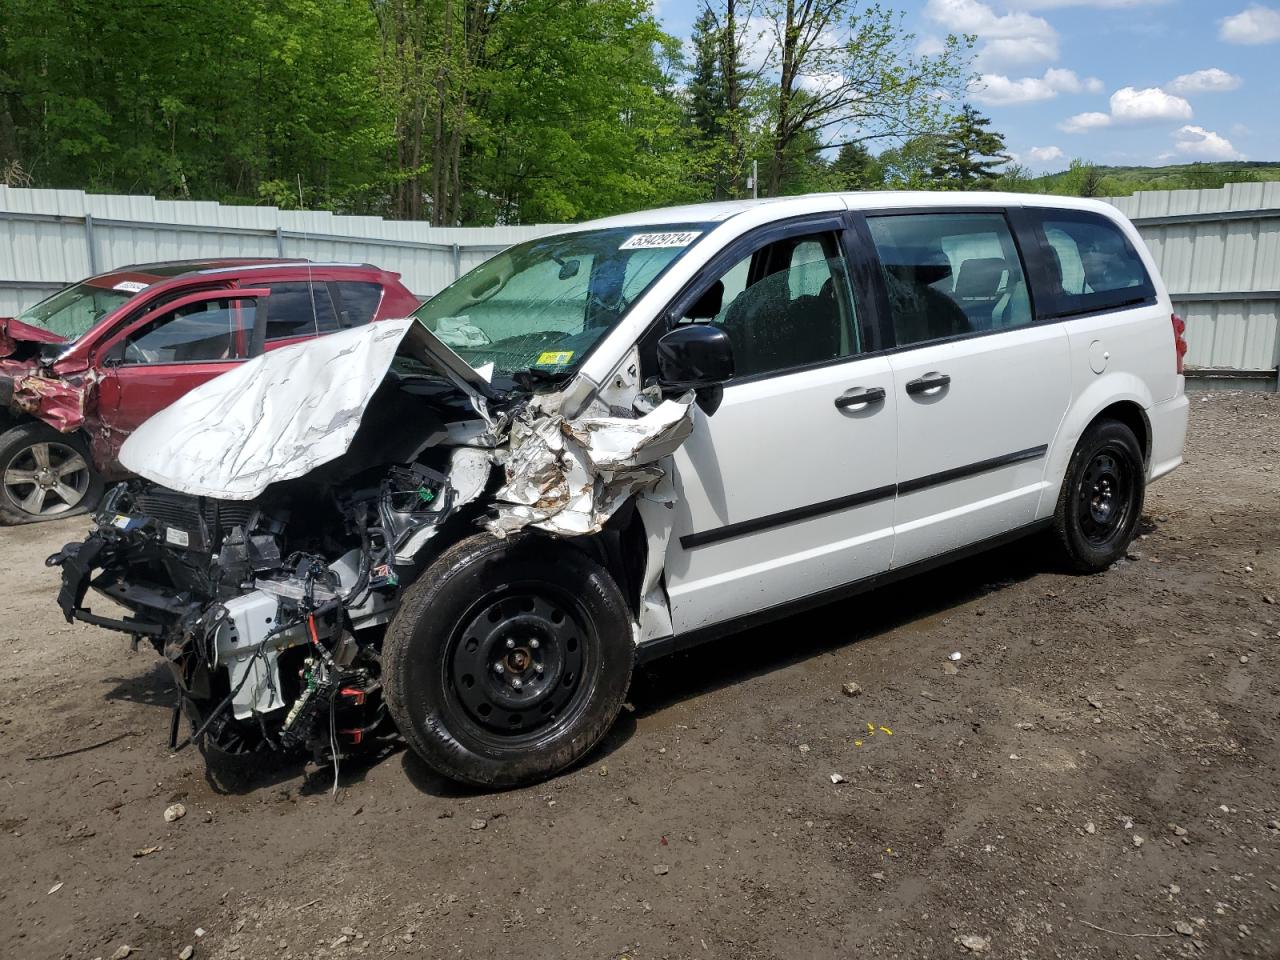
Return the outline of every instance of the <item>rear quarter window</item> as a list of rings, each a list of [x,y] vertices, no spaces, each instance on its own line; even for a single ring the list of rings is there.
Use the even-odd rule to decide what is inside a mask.
[[[304,281],[283,281],[266,284],[271,292],[265,306],[267,317],[265,336],[267,342],[333,332],[340,328],[327,285],[318,282],[314,284]]]
[[[1048,318],[1067,317],[1154,303],[1156,295],[1154,285],[1141,258],[1121,229],[1108,218],[1093,213],[1070,211],[1046,211],[1035,213],[1044,242],[1044,262],[1040,282],[1036,291],[1041,316]]]
[[[358,326],[367,324],[372,321],[383,295],[382,284],[365,281],[338,281],[337,285],[342,304],[344,326]]]

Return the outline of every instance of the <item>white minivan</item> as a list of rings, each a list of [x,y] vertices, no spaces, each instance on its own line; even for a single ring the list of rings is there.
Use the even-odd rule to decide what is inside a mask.
[[[458,280],[405,321],[377,324],[262,357],[200,388],[146,424],[124,444],[121,461],[142,478],[111,490],[92,536],[49,559],[65,568],[60,603],[66,615],[149,638],[173,667],[194,740],[217,752],[302,751],[335,758],[391,729],[444,775],[499,788],[543,779],[583,758],[612,726],[636,663],[1041,530],[1073,569],[1100,572],[1124,554],[1140,518],[1145,486],[1180,464],[1189,411],[1182,378],[1183,328],[1138,232],[1114,207],[1088,200],[1006,194],[862,193],[741,201],[642,212],[580,225],[511,248]],[[92,613],[83,603],[90,586],[131,610],[125,620]]]

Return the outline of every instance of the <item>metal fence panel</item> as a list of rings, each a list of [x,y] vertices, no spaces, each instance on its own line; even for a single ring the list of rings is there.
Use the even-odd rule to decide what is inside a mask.
[[[556,225],[479,228],[437,228],[423,223],[337,215],[323,211],[285,211],[272,207],[229,206],[211,202],[157,200],[151,197],[86,194],[80,191],[0,187],[0,316],[14,314],[66,284],[97,272],[133,263],[218,256],[285,256],[375,264],[400,273],[407,287],[420,296],[430,296],[501,248],[552,231]],[[1189,366],[1251,371],[1274,370],[1280,363],[1280,183],[1231,184],[1219,190],[1151,191],[1109,200],[1138,225],[1188,326]]]
[[[380,218],[339,216],[325,211],[285,211],[272,207],[229,206],[211,202],[157,200],[151,197],[86,194],[80,191],[11,188],[0,186],[0,317],[14,314],[72,282],[102,271],[131,264],[212,257],[281,256],[343,262],[368,262],[399,273],[409,289],[422,298],[436,293],[459,275],[511,244],[555,230],[555,225],[482,228],[441,228],[418,222],[387,221]]]
[[[1270,371],[1280,366],[1280,337],[1277,332],[1280,309],[1280,182],[1231,184],[1215,190],[1149,191],[1122,198],[1110,198],[1111,202],[1135,222],[1151,250],[1179,312],[1187,320],[1188,366],[1241,371]]]

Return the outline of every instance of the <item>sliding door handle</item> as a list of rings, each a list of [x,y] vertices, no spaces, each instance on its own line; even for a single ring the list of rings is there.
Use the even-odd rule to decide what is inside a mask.
[[[886,390],[881,387],[854,387],[837,397],[834,402],[837,409],[866,406],[883,402],[886,396]]]
[[[906,392],[911,396],[938,390],[949,385],[951,381],[950,376],[936,371],[927,373],[906,383]]]

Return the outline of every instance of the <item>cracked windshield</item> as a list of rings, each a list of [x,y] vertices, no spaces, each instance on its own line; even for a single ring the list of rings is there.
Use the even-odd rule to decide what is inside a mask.
[[[509,379],[523,371],[554,377],[574,371],[597,341],[614,326],[641,294],[711,226],[707,224],[667,224],[586,231],[543,238],[514,246],[481,265],[421,306],[413,316],[489,379]]]

